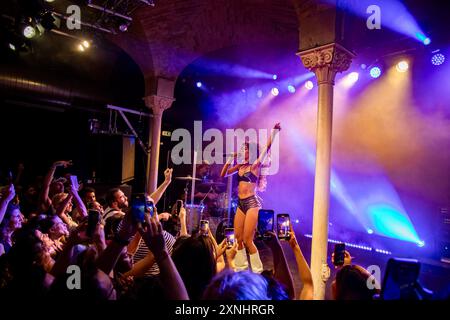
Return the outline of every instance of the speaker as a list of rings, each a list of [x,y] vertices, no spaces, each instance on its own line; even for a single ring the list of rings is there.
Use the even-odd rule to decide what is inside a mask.
[[[93,135],[89,141],[90,149],[90,164],[91,172],[95,173],[95,180],[97,183],[118,184],[122,184],[130,181],[134,179],[135,165],[135,137],[128,135]]]
[[[349,0],[334,0],[320,3],[314,0],[301,0],[296,2],[296,9],[299,16],[299,52],[304,51],[332,43],[338,43],[348,49],[352,50],[352,32],[356,32],[353,27],[355,22],[352,17],[348,12],[347,8]]]

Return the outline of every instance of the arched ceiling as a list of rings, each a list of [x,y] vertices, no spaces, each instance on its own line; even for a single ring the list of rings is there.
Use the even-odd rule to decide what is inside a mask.
[[[127,33],[120,36],[115,36],[114,40],[130,54],[140,66],[147,81],[160,77],[170,79],[175,79],[187,65],[202,55],[219,49],[242,44],[276,41],[287,39],[298,39],[298,25],[296,13],[290,0],[219,0],[215,1],[203,0],[186,1],[182,0],[159,1],[155,7],[144,7],[134,13],[132,26]],[[147,83],[147,93],[149,85],[153,87],[153,83]]]

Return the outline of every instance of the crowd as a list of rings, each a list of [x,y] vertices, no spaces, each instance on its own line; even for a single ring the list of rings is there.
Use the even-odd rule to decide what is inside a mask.
[[[249,270],[237,271],[235,267],[237,243],[230,247],[225,240],[218,243],[210,230],[206,233],[195,231],[188,235],[186,224],[186,211],[183,207],[176,216],[181,226],[175,235],[165,231],[162,224],[175,216],[166,212],[158,213],[155,205],[153,214],[146,214],[142,223],[135,220],[131,212],[129,200],[120,187],[109,190],[104,199],[97,199],[95,189],[80,185],[69,176],[55,177],[58,168],[71,168],[71,161],[58,161],[53,164],[45,177],[39,181],[21,185],[19,176],[14,182],[11,178],[1,191],[0,208],[0,291],[7,295],[33,298],[52,297],[56,299],[75,298],[93,300],[139,300],[143,299],[204,300],[309,300],[313,299],[314,289],[310,269],[292,230],[290,234],[289,246],[294,254],[297,266],[295,270],[290,269],[281,244],[275,233],[264,240],[273,255],[273,270],[265,270],[261,273],[254,273]],[[346,252],[344,265],[340,267],[332,285],[333,298],[337,300],[372,300],[380,291],[366,286],[371,273],[361,267],[352,264],[350,254]],[[164,171],[165,179],[153,194],[145,195],[147,203],[156,205],[172,181],[172,169]],[[303,284],[299,293],[294,291],[293,272],[298,273]],[[93,210],[99,213],[100,218],[89,231],[90,214]],[[75,277],[78,269],[80,278]]]

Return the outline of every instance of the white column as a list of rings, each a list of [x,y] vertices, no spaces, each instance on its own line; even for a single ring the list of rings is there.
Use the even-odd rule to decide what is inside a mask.
[[[153,111],[153,116],[150,120],[149,133],[149,141],[151,141],[150,149],[150,153],[148,157],[146,173],[146,191],[150,194],[156,190],[158,181],[157,182],[158,176],[161,130],[163,112],[171,106],[175,98],[155,95],[151,95],[144,98],[146,106]]]
[[[342,72],[349,68],[353,54],[337,44],[328,45],[305,51],[298,53],[302,60],[304,66],[314,72],[316,76],[318,85],[318,106],[316,160],[314,191],[313,224],[313,231],[311,255],[311,265],[314,287],[314,299],[319,300],[323,300],[325,296],[326,282],[329,277],[329,269],[327,263],[327,254],[329,213],[331,158],[333,101],[334,81],[337,72]]]

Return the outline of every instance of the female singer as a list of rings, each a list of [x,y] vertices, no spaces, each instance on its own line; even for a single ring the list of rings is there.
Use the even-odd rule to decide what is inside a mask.
[[[257,249],[253,241],[258,221],[258,213],[261,208],[261,203],[256,191],[265,189],[265,175],[261,175],[261,169],[265,161],[266,156],[269,151],[275,137],[281,129],[280,123],[276,123],[265,148],[257,156],[255,161],[250,164],[250,153],[252,144],[247,142],[244,145],[243,159],[235,165],[231,167],[230,166],[238,156],[235,152],[227,161],[221,171],[221,177],[232,175],[238,173],[238,197],[239,199],[237,211],[234,220],[234,227],[235,237],[238,243],[238,252],[235,258],[235,266],[237,271],[241,271],[248,268],[248,263],[246,249],[248,250],[250,258],[252,272],[259,273],[263,272],[263,266]],[[258,154],[258,146],[256,145],[256,151]]]

